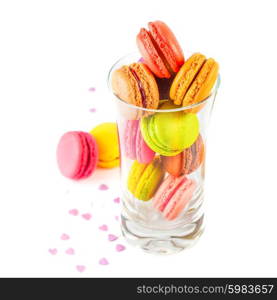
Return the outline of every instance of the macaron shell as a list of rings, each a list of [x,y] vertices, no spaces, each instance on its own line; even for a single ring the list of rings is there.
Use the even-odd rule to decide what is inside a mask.
[[[129,172],[127,186],[130,192],[132,192],[134,195],[136,188],[137,184],[139,181],[143,173],[147,166],[147,164],[142,164],[137,161],[134,161]]]
[[[209,58],[205,63],[201,69],[193,82],[190,87],[183,100],[183,106],[189,105],[200,102],[201,101],[205,99],[209,96],[218,76],[219,66],[217,62],[213,59]]]
[[[173,220],[177,218],[184,210],[187,205],[191,199],[196,186],[195,180],[187,179],[178,189],[173,196],[166,207],[165,208],[163,212],[164,217],[169,220]]]
[[[104,168],[111,168],[119,166],[120,162],[119,145],[117,129],[116,123],[108,122],[100,124],[90,131],[91,136],[95,139],[98,147],[99,158],[97,166]]]
[[[136,139],[136,144],[135,142],[136,148],[136,159],[141,163],[145,163],[145,164],[149,163],[153,160],[155,156],[155,152],[151,149],[148,146],[145,142],[142,136],[139,124],[138,124],[137,128]]]
[[[204,145],[203,140],[201,135],[199,133],[199,135],[195,143],[190,147],[186,149],[181,153],[182,157],[182,162],[181,173],[184,174],[189,174],[198,169],[198,168],[201,164],[203,162],[204,156]]]
[[[176,73],[184,62],[184,58],[182,50],[175,36],[168,26],[164,22],[160,21],[156,21],[154,22],[149,22],[148,25],[149,30],[153,39],[156,43],[166,60],[170,67],[172,71]]]
[[[151,117],[146,117],[141,120],[140,125],[142,135],[146,143],[153,151],[158,153],[162,155],[169,156],[173,156],[181,152],[183,150],[173,150],[163,145],[159,144],[159,141],[158,141],[154,131],[149,128],[150,127],[149,123],[151,122]]]
[[[135,197],[140,200],[146,201],[150,200],[153,196],[159,185],[164,176],[164,172],[161,166],[160,160],[161,159],[157,158],[152,163],[147,165],[147,166],[144,170],[137,184],[134,194]]]
[[[147,65],[156,76],[162,78],[170,78],[171,75],[164,64],[162,59],[156,49],[147,30],[143,28],[142,28],[136,38],[138,48],[143,58],[143,59]]]
[[[113,91],[118,97],[124,101],[133,105],[142,106],[142,99],[140,91],[137,82],[129,68],[129,66],[124,66],[119,69],[115,70],[113,74],[112,75],[112,87]]]
[[[66,132],[60,139],[57,149],[57,160],[58,166],[61,172],[64,176],[72,179],[78,174],[80,166],[81,161],[82,149],[82,145],[79,136],[76,132]]]
[[[162,212],[163,212],[166,206],[178,188],[181,183],[185,180],[185,177],[183,176],[176,178],[175,178],[171,176],[167,176],[165,180],[163,181],[155,195],[153,201],[153,206],[158,210]]]
[[[205,56],[199,53],[196,53],[191,56],[184,64],[179,71],[174,79],[170,89],[170,97],[174,102],[174,104],[179,105],[181,105],[183,101],[185,95],[190,85],[193,81],[195,77],[205,62],[206,58]]]
[[[134,63],[130,65],[130,67],[136,74],[139,79],[143,89],[146,97],[145,102],[146,100],[146,106],[142,105],[141,104],[140,102],[136,103],[136,106],[142,106],[149,109],[155,109],[158,107],[159,103],[159,91],[156,80],[155,79],[153,75],[145,64],[141,63]]]
[[[179,154],[175,156],[162,156],[162,160],[163,166],[166,171],[173,176],[178,177],[181,173],[183,156],[181,152],[180,154]]]

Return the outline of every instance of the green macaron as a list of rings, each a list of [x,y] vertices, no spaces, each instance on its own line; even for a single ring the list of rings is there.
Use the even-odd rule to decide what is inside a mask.
[[[199,122],[195,113],[184,113],[184,111],[176,111],[174,112],[162,112],[143,118],[140,123],[141,132],[144,139],[148,146],[154,151],[165,156],[175,156],[193,144],[196,140],[199,134]],[[168,109],[179,108],[168,101],[161,105],[160,109]]]

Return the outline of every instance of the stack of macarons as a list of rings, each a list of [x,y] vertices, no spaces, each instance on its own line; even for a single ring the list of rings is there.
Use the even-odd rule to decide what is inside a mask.
[[[117,127],[115,123],[101,123],[89,132],[79,131],[71,131],[64,134],[60,139],[57,147],[56,156],[59,169],[62,175],[73,180],[78,180],[87,178],[95,171],[97,166],[103,168],[113,168],[119,166],[120,161],[119,154],[119,145],[118,140]]]
[[[131,64],[122,66],[113,72],[111,81],[114,94],[123,101],[136,107],[150,110],[148,114],[136,114],[136,117],[129,117],[124,122],[122,137],[122,155],[132,161],[126,185],[127,189],[136,199],[144,201],[152,201],[154,210],[159,212],[162,217],[171,221],[181,216],[194,194],[198,183],[192,174],[199,169],[204,160],[205,150],[203,135],[200,131],[200,125],[198,114],[204,106],[212,91],[218,77],[219,65],[213,58],[208,58],[200,53],[195,53],[185,61],[182,49],[171,29],[162,21],[148,22],[148,29],[142,28],[137,35],[136,42],[142,58],[138,61]]]

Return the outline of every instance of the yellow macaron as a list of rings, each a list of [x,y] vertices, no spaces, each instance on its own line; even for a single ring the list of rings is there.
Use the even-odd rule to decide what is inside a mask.
[[[120,162],[119,146],[118,137],[117,127],[116,123],[101,123],[89,132],[95,139],[98,146],[99,156],[98,167],[107,168],[113,168],[119,166]]]

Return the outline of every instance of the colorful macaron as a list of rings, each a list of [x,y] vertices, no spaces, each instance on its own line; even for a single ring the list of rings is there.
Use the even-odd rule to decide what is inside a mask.
[[[176,105],[187,106],[198,103],[205,99],[209,96],[218,76],[219,66],[217,62],[212,58],[206,59],[206,57],[200,53],[196,53],[191,56],[184,64],[179,71],[174,79],[170,89],[170,98]]]
[[[136,106],[145,108],[150,109],[157,109],[159,102],[159,92],[157,84],[155,79],[153,75],[145,64],[141,63],[134,63],[128,66],[126,65],[114,71],[112,75],[112,87],[115,94],[122,100],[128,103]]]
[[[168,26],[164,22],[160,21],[153,22],[148,22],[148,30],[142,28],[137,36],[137,44],[144,61],[151,70],[157,77],[162,78],[169,78],[180,69],[184,62],[184,58],[182,50],[175,36]]]
[[[183,174],[189,174],[198,169],[199,165],[200,166],[204,159],[204,145],[203,140],[200,134],[199,135],[196,141],[188,148],[179,154],[175,156],[167,157],[169,156],[164,156],[162,157],[162,161],[164,168],[167,172],[173,176],[177,177]]]
[[[184,210],[187,205],[191,199],[193,195],[196,185],[195,181],[186,177],[185,175],[178,177],[174,177],[169,174],[162,183],[156,193],[153,200],[153,204],[154,208],[161,212],[164,218],[168,220],[173,220],[177,218]]]
[[[185,149],[191,146],[197,139],[199,132],[199,122],[196,114],[190,113],[185,114],[183,111],[167,112],[162,112],[161,112],[141,119],[140,125],[142,136],[149,147],[154,151],[164,156],[174,156],[180,153]],[[160,110],[176,108],[175,106],[168,101],[166,101],[160,106]]]
[[[95,140],[89,133],[78,131],[72,131],[64,134],[60,139],[58,145],[56,154],[57,158],[57,162],[61,173],[66,177],[75,180],[83,179],[88,177],[92,174],[96,167],[98,160],[98,148]]]
[[[145,164],[149,163],[153,160],[155,156],[155,152],[151,149],[148,146],[145,142],[141,134],[141,132],[138,120],[128,120],[125,124],[123,141],[124,153],[127,158],[131,159],[136,160],[140,163]]]
[[[116,123],[108,122],[100,124],[90,131],[90,133],[95,139],[98,146],[99,156],[98,167],[105,168],[113,168],[119,166],[120,162],[119,146],[118,137],[117,127]]]
[[[151,199],[154,195],[162,180],[164,176],[164,171],[162,167],[161,161],[159,157],[157,157],[149,164],[142,164],[137,161],[134,161],[129,173],[127,186],[129,190],[136,198],[140,200],[147,201]]]

